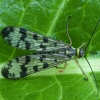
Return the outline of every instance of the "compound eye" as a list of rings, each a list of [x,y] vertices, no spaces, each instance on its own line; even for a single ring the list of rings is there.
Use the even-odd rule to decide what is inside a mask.
[[[84,54],[84,50],[82,49],[80,49],[80,56],[81,58]]]

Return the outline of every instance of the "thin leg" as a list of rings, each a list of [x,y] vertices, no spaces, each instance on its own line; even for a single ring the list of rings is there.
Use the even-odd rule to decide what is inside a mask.
[[[78,60],[75,58],[74,59],[75,61],[78,65],[85,77],[85,80],[88,80],[88,78],[83,70],[79,64]]]
[[[86,45],[86,43],[82,43],[78,48],[80,49],[81,48]]]
[[[68,17],[67,27],[67,31],[66,32],[68,37],[70,41],[70,45],[72,45],[72,41],[69,35],[68,30],[68,26],[70,19],[71,16]]]
[[[65,69],[67,66],[67,62],[65,62],[64,65],[64,67],[55,67],[58,69]]]

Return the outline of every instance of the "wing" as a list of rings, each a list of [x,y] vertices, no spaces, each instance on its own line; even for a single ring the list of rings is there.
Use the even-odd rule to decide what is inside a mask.
[[[60,64],[66,61],[70,60],[70,59],[69,57],[65,57],[64,55],[56,57],[58,56],[56,55],[57,56],[53,55],[50,55],[46,54],[48,55],[42,54],[38,54],[34,55],[30,55],[18,57],[11,60],[7,63],[5,64],[1,71],[2,75],[6,78],[11,79],[17,79],[23,77],[24,77],[33,73],[41,71],[48,68],[55,67],[59,64]],[[63,56],[63,58],[61,57]]]
[[[34,33],[23,28],[13,27],[4,27],[6,28],[2,29],[1,34],[4,40],[13,47],[26,50],[37,50],[35,51],[48,50],[46,49],[50,50],[59,48],[63,47],[67,46],[65,47],[69,46],[69,45],[63,42],[51,39],[42,35]]]

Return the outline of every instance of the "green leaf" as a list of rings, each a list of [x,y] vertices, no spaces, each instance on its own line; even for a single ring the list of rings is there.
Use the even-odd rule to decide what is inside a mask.
[[[69,40],[66,34],[66,25],[68,20],[68,16],[71,15],[71,17],[69,25],[69,34],[73,44],[72,45],[73,47],[78,48],[81,44],[85,42],[87,44],[99,19],[100,19],[100,1],[98,0],[65,0],[11,0],[0,0],[0,30],[1,30],[6,26],[15,26],[22,27],[37,33],[42,34],[51,38],[53,38],[64,42],[69,43]],[[89,79],[88,81],[84,81],[82,73],[78,67],[78,66],[73,60],[68,62],[68,65],[66,69],[62,71],[54,68],[34,74],[34,75],[18,80],[10,80],[4,79],[0,74],[0,100],[96,100],[100,99],[100,97],[98,93],[100,89],[100,75],[99,71],[100,54],[98,51],[100,50],[100,38],[99,40],[100,34],[100,24],[99,24],[95,33],[87,49],[91,52],[97,52],[97,55],[92,55],[89,59],[89,61],[92,67],[95,72],[96,79],[98,84],[98,91],[92,74],[91,73],[91,69],[90,71],[89,66],[85,60],[80,58],[79,62]],[[5,63],[14,57],[34,53],[31,51],[19,50],[14,48],[9,45],[3,40],[1,36],[0,37],[0,69],[2,68]],[[63,66],[65,65],[61,65],[59,66]]]

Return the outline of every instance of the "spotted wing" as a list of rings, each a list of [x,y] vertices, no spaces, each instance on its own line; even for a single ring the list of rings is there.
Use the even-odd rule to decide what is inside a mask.
[[[33,73],[38,72],[45,69],[53,67],[56,67],[57,65],[69,60],[70,59],[69,57],[65,57],[64,55],[60,56],[50,55],[46,54],[48,55],[42,54],[37,54],[35,55],[30,55],[18,57],[11,60],[7,63],[5,64],[1,71],[2,75],[6,78],[11,79],[17,79],[23,77],[24,77]],[[63,58],[61,57],[63,56]]]
[[[63,47],[67,46],[66,47],[68,46],[66,45],[70,46],[67,44],[60,41],[54,40],[44,36],[43,35],[34,33],[23,28],[13,27],[5,27],[1,32],[1,34],[4,40],[13,47],[20,48],[18,49],[30,50],[34,50],[38,51],[45,50],[51,50],[57,48],[55,49]]]

